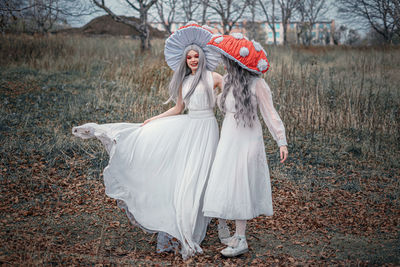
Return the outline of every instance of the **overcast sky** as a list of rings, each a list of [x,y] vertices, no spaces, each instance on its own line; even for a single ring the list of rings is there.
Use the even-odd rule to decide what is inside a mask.
[[[105,0],[106,5],[109,6],[112,11],[118,15],[133,16],[138,17],[138,13],[135,10],[128,6],[124,0]],[[337,11],[333,4],[334,0],[328,0],[329,10],[323,19],[326,20],[335,20],[336,26],[346,24],[338,15]],[[99,9],[96,10],[100,10],[92,15],[80,17],[79,19],[69,20],[70,25],[74,27],[79,27],[84,25],[94,18],[105,14],[105,12]],[[155,21],[156,14],[155,7],[151,9],[148,20],[150,23]],[[264,20],[264,16],[259,16],[259,19]],[[86,2],[91,0],[81,0]],[[356,28],[356,26],[354,25],[351,27]]]

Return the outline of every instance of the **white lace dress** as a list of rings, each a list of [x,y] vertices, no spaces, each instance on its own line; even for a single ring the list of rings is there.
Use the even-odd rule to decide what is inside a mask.
[[[248,127],[238,126],[234,117],[235,111],[235,100],[231,90],[227,95],[225,102],[225,106],[226,112],[221,131],[221,135],[206,191],[204,201],[203,211],[205,216],[234,220],[248,220],[263,214],[269,216],[273,214],[272,200],[270,178],[265,151],[261,125],[257,115],[253,127]],[[264,79],[259,78],[251,84],[251,91],[255,101],[258,105],[263,118],[269,130],[279,146],[286,145],[285,129],[279,116],[273,106],[271,92]]]
[[[203,216],[202,207],[205,188],[214,157],[219,137],[218,127],[213,110],[213,105],[209,103],[205,85],[200,82],[187,104],[188,114],[184,115],[170,116],[152,121],[140,128],[140,124],[130,123],[116,123],[99,125],[94,123],[89,123],[73,128],[73,134],[84,139],[96,137],[104,144],[110,156],[109,163],[103,172],[106,192],[108,196],[119,200],[119,205],[127,211],[128,216],[132,222],[150,231],[162,232],[174,237],[181,243],[181,253],[184,258],[202,251],[199,245],[204,238],[209,219]],[[183,97],[188,91],[194,76],[190,75],[184,81],[182,87]],[[158,247],[163,250],[169,240],[168,236],[160,235]],[[213,88],[212,72],[206,72],[210,90]]]

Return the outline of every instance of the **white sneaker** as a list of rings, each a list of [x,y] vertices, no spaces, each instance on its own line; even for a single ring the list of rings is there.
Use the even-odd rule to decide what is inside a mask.
[[[229,243],[229,246],[221,251],[221,254],[226,257],[234,257],[242,254],[247,252],[248,250],[248,245],[245,236],[234,235],[231,239]]]
[[[231,239],[229,227],[227,225],[223,226],[218,225],[218,236],[222,244],[228,245]]]

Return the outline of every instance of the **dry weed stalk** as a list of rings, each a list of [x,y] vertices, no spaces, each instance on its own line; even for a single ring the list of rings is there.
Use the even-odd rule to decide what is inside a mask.
[[[398,84],[400,84],[400,70],[397,63],[400,62],[400,50],[396,48],[368,48],[328,47],[307,49],[300,47],[267,47],[272,67],[265,77],[274,93],[274,101],[285,123],[290,142],[295,142],[297,138],[313,140],[318,137],[322,142],[336,142],[337,135],[345,135],[353,140],[351,145],[365,153],[375,155],[380,148],[393,146],[399,151],[400,129],[400,100]],[[141,54],[138,41],[134,40],[113,38],[91,38],[75,36],[66,37],[54,36],[43,38],[10,35],[1,37],[0,59],[4,67],[26,67],[48,72],[62,71],[82,73],[98,80],[92,86],[98,87],[94,95],[85,95],[89,109],[100,110],[106,107],[113,111],[119,110],[122,118],[127,118],[127,113],[135,113],[141,120],[165,109],[161,104],[167,97],[167,86],[172,73],[164,62],[162,49],[164,40],[156,40],[151,53]],[[69,112],[74,113],[74,106],[70,104]]]

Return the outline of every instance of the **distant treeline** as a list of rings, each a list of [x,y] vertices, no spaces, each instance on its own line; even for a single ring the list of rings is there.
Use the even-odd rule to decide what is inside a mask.
[[[77,0],[1,0],[0,5],[0,32],[5,33],[14,32],[35,33],[45,33],[62,28],[68,27],[68,22],[75,20],[85,15],[93,15],[98,12],[106,13],[115,21],[124,24],[138,32],[142,49],[147,49],[151,48],[150,39],[151,34],[150,23],[161,23],[163,28],[170,35],[174,29],[171,27],[178,22],[188,22],[193,20],[205,25],[209,20],[220,21],[221,32],[228,35],[241,21],[247,21],[249,25],[254,25],[258,21],[266,21],[273,33],[273,43],[277,44],[276,39],[277,25],[282,25],[283,45],[289,44],[289,35],[291,22],[297,22],[296,35],[312,36],[312,29],[319,21],[329,19],[332,14],[346,22],[346,25],[335,25],[331,30],[331,34],[335,34],[335,43],[344,43],[349,45],[370,44],[400,44],[400,0],[340,0],[336,1],[320,0],[241,0],[237,1],[213,0],[127,0],[128,5],[123,9],[133,14],[127,17],[117,14],[116,8],[110,6],[110,1],[96,0],[85,1]],[[250,38],[261,39],[255,29],[248,32]],[[364,39],[359,33],[360,29],[368,33]],[[302,45],[310,45],[309,38],[302,38],[307,41]],[[137,20],[128,19],[136,16]]]

